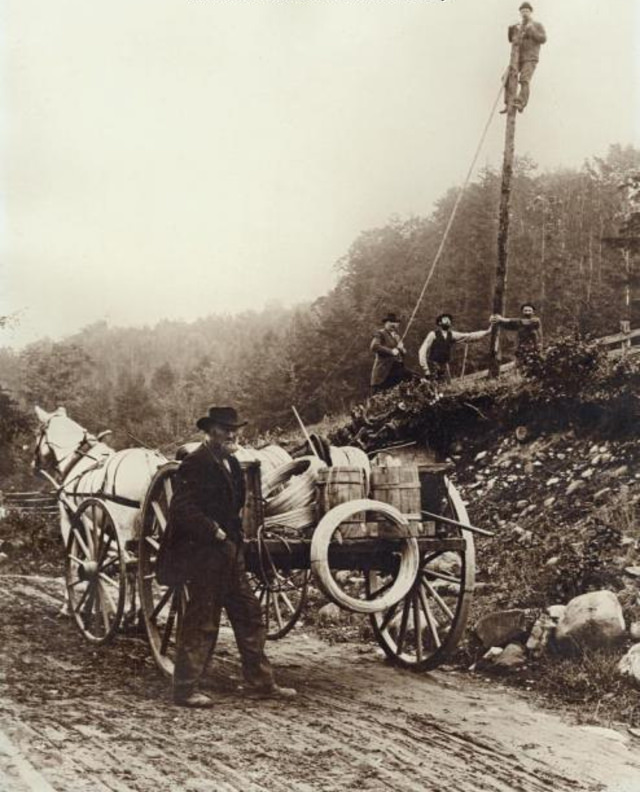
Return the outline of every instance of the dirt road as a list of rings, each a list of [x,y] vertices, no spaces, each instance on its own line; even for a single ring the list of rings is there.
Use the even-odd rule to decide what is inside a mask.
[[[62,584],[46,577],[0,576],[0,790],[8,792],[132,792],[232,792],[292,792],[368,790],[525,792],[604,789],[622,792],[640,789],[640,741],[621,733],[619,741],[595,730],[568,724],[555,715],[534,709],[523,699],[504,689],[445,670],[422,677],[386,666],[373,647],[348,644],[330,646],[300,629],[284,641],[269,646],[281,683],[295,685],[301,693],[295,703],[245,701],[237,694],[238,668],[231,635],[224,635],[210,682],[217,706],[211,711],[190,711],[172,707],[166,681],[156,672],[142,638],[124,635],[104,651],[92,651],[68,622],[57,617]]]

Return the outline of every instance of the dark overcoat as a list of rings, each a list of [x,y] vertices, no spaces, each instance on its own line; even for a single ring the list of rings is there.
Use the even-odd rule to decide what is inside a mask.
[[[162,584],[175,585],[191,580],[203,579],[221,569],[228,561],[227,543],[241,543],[243,538],[240,512],[244,503],[245,493],[243,474],[239,463],[235,457],[226,457],[229,468],[216,456],[207,444],[203,444],[183,460],[174,478],[174,493],[171,501],[166,529],[158,555],[157,568],[157,578]],[[224,541],[215,538],[219,526],[229,537]]]
[[[388,331],[383,327],[375,331],[370,347],[375,356],[372,370],[370,383],[373,386],[382,384],[390,374],[393,368],[403,368],[402,363],[403,355],[395,356],[392,351],[398,346],[399,336],[395,335]]]

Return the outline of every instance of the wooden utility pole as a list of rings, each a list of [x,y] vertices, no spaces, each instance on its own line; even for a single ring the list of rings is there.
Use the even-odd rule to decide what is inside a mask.
[[[507,113],[503,162],[498,234],[496,277],[493,304],[493,313],[504,315],[507,278],[508,250],[508,235],[510,215],[510,200],[515,148],[515,133],[517,106],[515,102],[517,93],[519,57],[521,34],[519,30],[513,36],[509,66],[506,82]],[[491,376],[498,377],[501,359],[499,343],[499,328],[495,324],[492,329],[491,337],[489,370]]]

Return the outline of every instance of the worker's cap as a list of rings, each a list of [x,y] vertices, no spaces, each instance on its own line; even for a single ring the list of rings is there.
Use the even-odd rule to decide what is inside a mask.
[[[525,302],[520,306],[520,310],[522,311],[526,308],[530,308],[534,311],[536,310],[535,306],[533,303],[529,302]]]
[[[438,315],[436,319],[436,325],[440,325],[442,321],[444,318],[448,318],[451,324],[453,324],[453,316],[449,313],[443,313],[439,315]]]
[[[247,421],[240,421],[236,410],[231,407],[211,407],[207,416],[199,418],[196,424],[197,428],[205,432],[209,430],[211,426],[215,424],[230,429],[237,429],[247,424]]]
[[[396,323],[400,323],[400,320],[394,312],[388,312],[384,317],[382,320],[383,323],[390,322]]]
[[[524,2],[519,6],[519,10],[526,8],[533,12],[533,8],[531,4],[528,2]]]

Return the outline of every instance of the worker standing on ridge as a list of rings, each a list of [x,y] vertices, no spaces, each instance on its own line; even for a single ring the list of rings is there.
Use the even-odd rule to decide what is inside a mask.
[[[540,353],[542,349],[542,330],[540,318],[535,315],[535,306],[528,302],[521,305],[521,318],[505,318],[498,314],[491,316],[491,323],[496,324],[501,328],[508,331],[515,331],[517,335],[517,346],[515,354],[516,368],[521,369],[523,364],[529,358]]]
[[[383,327],[375,331],[369,349],[375,354],[370,383],[372,395],[393,387],[403,381],[414,379],[414,375],[404,367],[404,359],[406,350],[398,331],[400,322],[395,313],[387,313],[383,319]]]
[[[479,340],[490,334],[491,327],[485,330],[464,333],[452,330],[453,316],[448,313],[442,313],[436,319],[436,328],[428,333],[419,350],[419,362],[426,375],[438,381],[451,381],[450,364],[452,349],[455,344],[461,342],[471,342]]]
[[[511,25],[508,29],[509,42],[513,43],[520,36],[518,70],[518,77],[520,88],[518,96],[513,100],[519,112],[522,112],[528,103],[530,94],[530,83],[539,60],[540,46],[545,43],[547,39],[545,30],[542,24],[533,20],[533,6],[528,2],[523,2],[519,8],[522,20],[520,24]],[[509,101],[507,80],[505,88],[505,107],[501,112],[506,113]]]

